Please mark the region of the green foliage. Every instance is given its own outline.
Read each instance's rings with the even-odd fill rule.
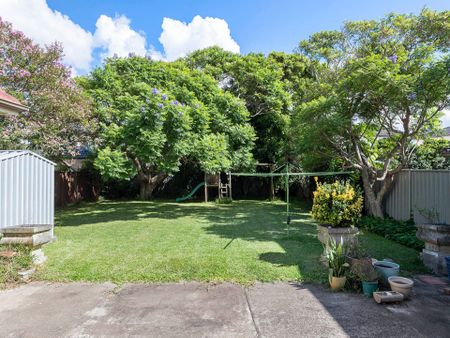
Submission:
[[[18,272],[30,268],[32,264],[32,258],[30,253],[31,251],[29,247],[21,245],[16,245],[12,246],[0,246],[0,252],[11,251],[16,253],[16,255],[12,257],[4,257],[0,256],[0,289],[5,287],[11,284],[18,283],[20,279]]]
[[[212,173],[247,167],[253,163],[252,153],[255,137],[253,129],[248,123],[249,115],[242,101],[230,94],[222,91],[214,79],[200,71],[187,68],[183,63],[154,62],[142,57],[108,59],[105,64],[80,81],[86,91],[92,98],[100,129],[96,166],[105,177],[122,179],[131,178],[137,174],[142,185],[151,184],[150,192],[160,179],[177,171],[182,160],[195,160],[204,171]]]
[[[332,276],[337,277],[344,277],[350,265],[346,262],[346,257],[348,249],[346,245],[344,245],[342,241],[337,243],[331,238],[326,248],[326,257],[329,269],[332,273]]]
[[[298,106],[292,125],[294,130],[291,134],[296,136],[297,151],[303,162],[310,167],[326,166],[328,160],[340,157],[346,165],[360,170],[370,213],[381,216],[383,195],[389,190],[393,175],[405,166],[418,141],[435,134],[439,126],[439,118],[443,111],[449,108],[450,76],[448,69],[450,62],[449,50],[450,22],[450,11],[437,12],[425,9],[418,15],[403,15],[391,14],[377,21],[346,22],[340,31],[327,31],[314,34],[306,41],[300,42],[298,52],[302,55],[309,57],[317,80],[307,87],[304,103]],[[373,190],[375,181],[383,186],[378,190]]]
[[[333,227],[351,227],[355,226],[360,218],[363,204],[363,199],[360,192],[357,190],[348,182],[335,181],[334,183],[319,183],[316,179],[317,184],[317,188],[314,192],[313,206],[311,212],[314,219],[321,224],[331,225]]]
[[[450,156],[444,156],[444,152],[448,152],[450,148],[450,141],[443,139],[428,139],[422,144],[418,146],[414,153],[413,153],[409,162],[409,167],[413,169],[450,169]]]
[[[367,216],[362,218],[360,222],[360,226],[374,233],[399,243],[416,250],[420,250],[424,247],[424,243],[416,237],[417,228],[412,220],[406,221],[398,221],[391,218],[381,219],[382,218],[370,217]]]
[[[251,118],[250,122],[256,132],[257,138],[253,156],[260,162],[284,163],[287,156],[291,155],[292,145],[290,131],[290,121],[294,106],[303,100],[304,88],[311,77],[308,60],[300,55],[274,52],[266,56],[262,54],[251,53],[247,55],[237,55],[223,50],[217,47],[213,47],[193,52],[184,61],[191,69],[199,69],[215,78],[224,90],[244,100],[246,107],[250,113]]]

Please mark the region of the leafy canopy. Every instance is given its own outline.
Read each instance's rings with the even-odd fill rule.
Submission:
[[[192,70],[180,63],[154,62],[142,57],[109,58],[104,66],[93,71],[91,75],[83,79],[82,84],[93,99],[96,115],[100,122],[100,131],[98,156],[95,163],[104,176],[118,178],[130,178],[136,175],[166,175],[177,171],[181,161],[187,159],[196,161],[205,172],[213,173],[248,166],[252,163],[252,150],[255,136],[252,128],[248,122],[248,113],[243,103],[228,93],[223,92],[213,78],[199,71]]]
[[[251,117],[250,121],[255,130],[257,138],[254,156],[259,162],[284,163],[290,152],[292,142],[290,142],[290,121],[295,105],[303,99],[304,85],[310,77],[307,59],[300,55],[275,52],[266,56],[262,54],[251,53],[247,55],[238,55],[225,51],[218,47],[213,47],[193,52],[183,61],[192,69],[198,69],[214,77],[223,89],[237,97],[243,99]]]

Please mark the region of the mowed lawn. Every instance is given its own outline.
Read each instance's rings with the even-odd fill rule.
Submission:
[[[255,281],[296,280],[308,282],[326,282],[326,269],[318,262],[322,247],[317,239],[315,225],[310,219],[308,206],[294,205],[295,216],[288,235],[285,222],[285,204],[281,202],[247,201],[236,201],[228,205],[218,205],[214,203],[178,203],[159,201],[150,202],[130,201],[104,201],[70,208],[60,213],[55,231],[57,241],[44,247],[48,260],[37,276],[41,280],[60,281],[79,280],[88,281],[139,282],[158,282],[192,280],[203,281],[229,281],[247,284]],[[361,241],[377,259],[388,257],[400,263],[405,274],[425,271],[418,258],[418,252],[372,234],[362,234]]]

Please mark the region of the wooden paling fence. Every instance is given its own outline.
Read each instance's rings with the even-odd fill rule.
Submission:
[[[83,201],[96,201],[99,196],[99,179],[90,175],[88,175],[82,172],[55,172],[55,207],[60,208],[65,206]]]

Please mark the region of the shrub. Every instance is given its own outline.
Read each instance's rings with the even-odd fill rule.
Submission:
[[[409,247],[417,250],[421,250],[424,246],[424,243],[416,237],[416,232],[417,230],[413,220],[403,221],[398,221],[391,218],[383,219],[379,218],[367,216],[361,219],[360,226],[368,230],[369,231]]]
[[[333,183],[319,183],[316,178],[317,188],[314,194],[312,213],[313,218],[320,223],[330,225],[333,227],[351,227],[357,224],[360,218],[363,204],[363,199],[360,192],[353,187],[348,181],[344,182],[336,181]]]

